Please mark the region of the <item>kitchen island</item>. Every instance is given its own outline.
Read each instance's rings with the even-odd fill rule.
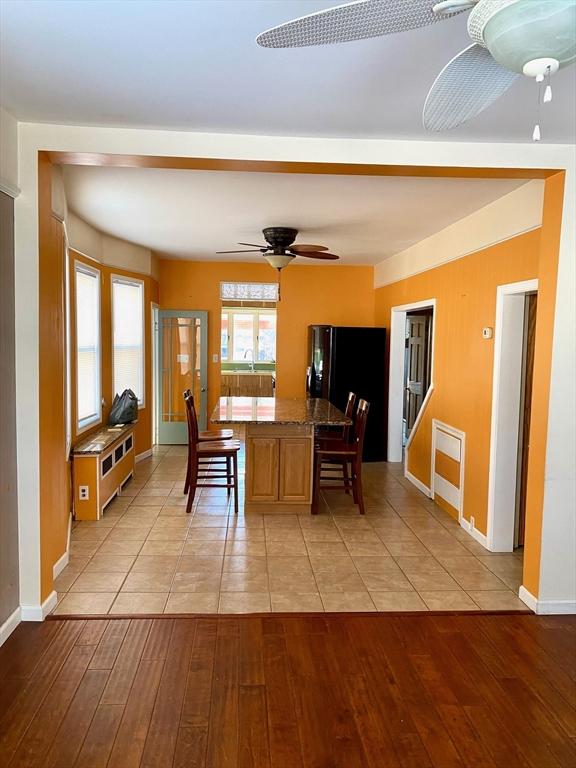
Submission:
[[[311,513],[314,446],[314,428],[321,426],[344,426],[352,422],[326,399],[306,398],[292,399],[268,397],[221,397],[211,416],[211,423],[216,424],[245,425],[246,447],[245,512],[307,514]]]

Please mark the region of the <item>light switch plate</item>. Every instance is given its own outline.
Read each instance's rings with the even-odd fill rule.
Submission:
[[[213,354],[212,358],[212,362],[214,363],[218,363],[219,361],[219,355],[217,354]]]

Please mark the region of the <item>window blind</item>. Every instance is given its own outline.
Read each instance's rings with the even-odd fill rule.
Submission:
[[[100,352],[100,273],[77,263],[75,269],[76,339],[77,415],[78,428],[82,428],[99,420],[101,415]]]
[[[113,327],[113,385],[115,394],[120,394],[126,389],[131,389],[137,397],[140,404],[144,403],[144,292],[142,282],[126,280],[114,277],[112,281]]]

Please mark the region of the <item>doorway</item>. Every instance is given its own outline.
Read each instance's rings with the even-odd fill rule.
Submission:
[[[497,293],[494,344],[494,361],[488,504],[488,549],[497,552],[511,552],[523,543],[529,451],[529,441],[536,318],[538,280],[498,286]]]
[[[391,308],[388,418],[388,442],[387,461],[392,462],[402,462],[434,386],[433,382],[435,298],[407,304]],[[409,400],[407,389],[409,380],[414,382]],[[413,334],[411,343],[407,335],[409,325]],[[430,490],[419,483],[420,490],[429,494]]]
[[[431,341],[433,313],[431,307],[420,311],[410,312],[406,314],[406,329],[404,375],[403,444],[405,446],[415,425],[430,383],[431,363]]]
[[[157,440],[159,444],[186,444],[188,440],[187,431],[187,424],[183,392],[188,389],[192,391],[197,410],[200,429],[206,429],[207,417],[207,311],[173,310],[157,310],[155,326],[157,358],[156,375],[156,398]]]

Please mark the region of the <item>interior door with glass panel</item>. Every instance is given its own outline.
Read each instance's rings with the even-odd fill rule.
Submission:
[[[183,392],[189,388],[193,393],[200,429],[206,429],[207,417],[207,311],[169,310],[158,310],[156,327],[157,339],[157,443],[162,444],[187,444],[187,423]]]

